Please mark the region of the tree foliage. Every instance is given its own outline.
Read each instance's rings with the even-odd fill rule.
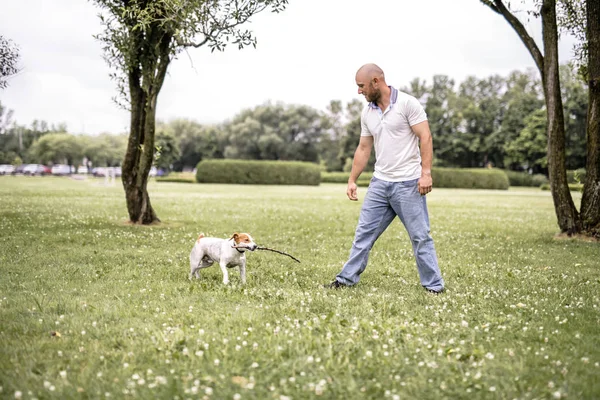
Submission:
[[[18,47],[12,40],[8,39],[1,35],[0,36],[0,89],[5,89],[8,85],[7,78],[16,74],[20,71],[17,64],[20,56]]]
[[[60,164],[77,165],[83,159],[83,145],[81,139],[75,136],[65,133],[50,133],[43,136],[32,145],[30,149],[30,157],[40,162],[46,164]]]
[[[317,162],[319,158],[318,145],[326,131],[320,112],[308,106],[286,106],[282,104],[267,104],[255,108],[242,111],[229,123],[225,127],[228,139],[228,144],[225,149],[225,158],[230,158],[264,160],[293,160]]]

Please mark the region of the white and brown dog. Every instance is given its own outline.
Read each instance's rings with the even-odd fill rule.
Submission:
[[[255,251],[258,246],[254,242],[251,236],[246,233],[234,233],[230,239],[223,239],[211,237],[205,237],[202,233],[198,238],[190,254],[190,271],[189,280],[193,277],[200,278],[199,269],[210,267],[214,262],[218,262],[221,268],[223,275],[223,284],[229,284],[229,278],[227,268],[239,266],[240,270],[241,283],[246,284],[246,261],[245,250]]]

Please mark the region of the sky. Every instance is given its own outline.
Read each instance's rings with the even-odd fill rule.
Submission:
[[[189,49],[171,62],[165,82],[158,98],[157,119],[167,121],[178,118],[191,119],[203,124],[222,123],[232,118],[242,110],[270,102],[308,105],[324,112],[331,99],[346,102],[359,97],[354,79],[357,68],[366,63],[376,63],[384,70],[387,83],[396,87],[406,86],[414,77],[430,82],[435,74],[447,75],[459,83],[471,75],[483,78],[496,74],[506,76],[512,71],[536,67],[532,58],[516,34],[504,19],[477,0],[290,0],[287,9],[281,14],[266,12],[256,15],[245,27],[253,31],[258,41],[256,49],[230,46],[223,52],[213,52],[207,47]],[[0,0],[0,34],[16,43],[20,50],[19,73],[8,80],[9,88],[0,91],[0,103],[14,111],[13,121],[21,125],[30,125],[35,118],[53,124],[66,123],[69,132],[79,134],[121,133],[129,130],[129,114],[113,102],[118,90],[109,76],[111,70],[103,59],[101,43],[92,36],[102,32],[97,8],[91,0]],[[541,28],[538,20],[527,21],[526,12],[520,12],[521,19],[541,49]],[[571,60],[573,40],[565,36],[559,44],[560,62]]]

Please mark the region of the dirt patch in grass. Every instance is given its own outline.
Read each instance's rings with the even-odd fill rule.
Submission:
[[[558,240],[573,240],[587,242],[596,243],[600,243],[600,238],[597,237],[580,234],[569,235],[565,233],[561,233],[554,236],[554,238]]]

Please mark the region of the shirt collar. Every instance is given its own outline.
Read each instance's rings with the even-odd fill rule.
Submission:
[[[390,105],[392,105],[396,103],[398,95],[398,90],[391,86],[387,86],[389,87],[391,91],[390,98]],[[377,104],[374,102],[369,102],[368,106],[373,109],[375,109],[379,108]]]

